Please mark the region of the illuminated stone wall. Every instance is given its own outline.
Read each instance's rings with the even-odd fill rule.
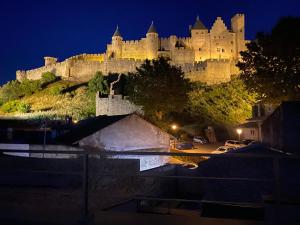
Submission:
[[[140,113],[141,115],[142,111],[141,108],[133,104],[128,100],[121,95],[110,95],[107,97],[99,97],[99,93],[97,93],[96,96],[96,116],[105,115],[111,116],[118,115],[123,115],[130,114],[136,112]]]
[[[170,58],[173,65],[180,66],[190,80],[197,80],[211,84],[226,82],[230,80],[230,76],[239,72],[235,65],[239,57],[239,52],[245,49],[245,23],[243,14],[236,14],[231,20],[231,29],[228,29],[221,17],[217,18],[210,29],[192,29],[190,37],[178,37],[174,35],[165,38],[161,38],[155,33],[149,33],[139,40],[124,40],[119,36],[114,36],[111,43],[107,45],[107,49],[105,53],[101,54],[82,54],[71,57],[61,62],[57,62],[55,57],[45,57],[45,66],[36,69],[24,71],[20,70],[16,72],[16,78],[20,80],[25,78],[30,79],[39,79],[44,72],[52,72],[64,79],[78,81],[87,81],[92,78],[97,71],[101,72],[105,75],[109,73],[121,73],[134,72],[141,64],[146,59],[152,59],[161,56]]]

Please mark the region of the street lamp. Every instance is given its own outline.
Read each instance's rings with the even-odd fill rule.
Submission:
[[[242,129],[237,129],[236,132],[237,132],[239,136],[239,140],[240,140],[240,136],[242,133]]]
[[[171,126],[172,130],[177,130],[177,128],[178,128],[176,124],[172,124]]]

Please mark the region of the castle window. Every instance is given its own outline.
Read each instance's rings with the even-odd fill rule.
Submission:
[[[233,49],[231,49],[231,52],[233,52]]]
[[[201,51],[201,48],[199,48],[199,51]]]
[[[217,48],[217,52],[220,52],[221,49],[219,48]]]
[[[222,49],[222,52],[225,52],[225,49]]]
[[[251,135],[254,136],[255,132],[254,130],[250,130]]]
[[[233,44],[233,41],[231,41],[231,44]]]

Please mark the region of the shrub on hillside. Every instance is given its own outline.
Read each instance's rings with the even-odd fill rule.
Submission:
[[[56,81],[57,79],[56,75],[51,72],[46,72],[42,74],[41,78],[41,82],[42,86],[45,86]]]
[[[10,81],[3,85],[0,89],[0,100],[1,104],[4,104],[6,102],[18,99],[24,94],[20,91],[20,82],[16,81],[18,80],[12,80],[14,81]]]
[[[22,113],[26,113],[30,112],[31,108],[31,105],[23,102],[19,102],[18,106],[17,107],[17,111]]]
[[[20,95],[23,96],[29,96],[38,91],[41,90],[41,86],[40,88],[41,83],[40,80],[30,80],[27,79],[23,80],[20,84]]]
[[[60,95],[64,89],[66,87],[62,86],[54,86],[50,88],[49,87],[48,93],[51,95],[55,95],[53,96],[57,95]]]
[[[18,112],[25,113],[30,112],[31,106],[29,104],[22,102],[21,102],[17,100],[12,100],[14,101],[9,101],[5,103],[1,106],[1,111],[6,112],[4,113],[9,113]]]
[[[5,103],[1,106],[1,111],[6,112],[4,113],[9,113],[18,111],[18,107],[19,101],[15,100],[11,100],[13,101],[9,101]]]

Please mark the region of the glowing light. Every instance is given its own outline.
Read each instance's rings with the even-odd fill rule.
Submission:
[[[240,137],[242,133],[242,129],[236,129],[236,131],[239,137],[239,141],[240,139]]]
[[[178,128],[176,124],[172,124],[171,127],[174,131],[175,130]]]

